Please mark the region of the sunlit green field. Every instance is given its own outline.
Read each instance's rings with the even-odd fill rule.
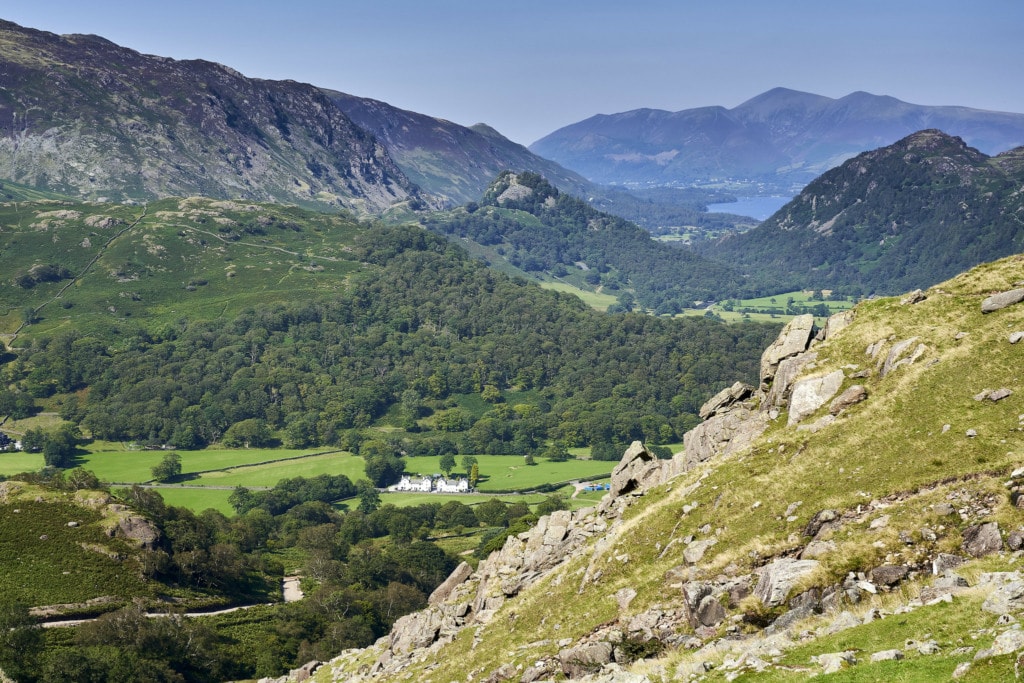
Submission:
[[[573,294],[581,299],[589,306],[597,310],[605,311],[611,305],[617,302],[617,297],[605,294],[584,290],[564,282],[550,282],[546,281],[540,283],[540,286],[546,289]]]
[[[609,461],[571,460],[560,463],[547,461],[537,457],[535,465],[525,465],[522,456],[505,456],[477,455],[480,478],[476,489],[481,492],[515,490],[529,490],[545,484],[564,482],[604,474],[609,474],[618,462]],[[440,473],[440,456],[425,456],[407,459],[406,472],[424,475]],[[456,456],[457,465],[453,475],[465,475],[465,471],[461,464],[461,456]]]
[[[33,454],[20,452],[5,452],[0,454],[0,475],[8,476],[28,471],[33,471],[41,469],[44,464],[42,453],[37,453]]]

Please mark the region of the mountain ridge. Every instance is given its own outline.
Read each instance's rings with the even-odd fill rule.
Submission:
[[[765,287],[786,291],[799,288],[829,288],[853,294],[887,294],[927,287],[979,263],[1024,250],[1024,200],[1018,190],[1024,179],[1024,148],[1017,148],[991,158],[960,139],[934,129],[916,132],[889,146],[863,153],[812,181],[798,196],[753,230],[697,246],[700,253],[757,275]]]
[[[337,109],[317,87],[296,82],[250,79],[231,68],[204,60],[179,60],[142,54],[92,35],[59,36],[2,21],[0,33],[0,178],[89,199],[144,201],[161,197],[193,194],[378,212],[396,203],[414,200],[418,192],[380,144]]]
[[[790,191],[858,153],[893,142],[917,130],[937,127],[992,155],[1024,143],[1024,114],[997,112],[954,106],[925,106],[860,91],[835,99],[785,88],[773,88],[729,109],[719,106],[702,107],[672,112],[654,109],[641,109],[615,114],[594,116],[553,132],[528,146],[531,150],[578,172],[596,182],[630,185],[665,184],[695,185],[730,179],[735,182],[760,183],[775,191]]]

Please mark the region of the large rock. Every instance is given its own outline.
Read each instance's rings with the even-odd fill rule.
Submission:
[[[563,673],[570,678],[578,678],[585,675],[595,673],[612,660],[613,647],[611,643],[605,642],[598,642],[585,644],[560,651],[558,655],[562,668]]]
[[[797,583],[817,569],[819,562],[815,560],[798,560],[787,558],[783,558],[774,561],[760,569],[760,577],[753,594],[760,599],[765,606],[774,607],[784,603],[790,592]]]
[[[789,402],[792,392],[793,385],[807,364],[813,362],[817,359],[817,352],[809,351],[783,360],[778,365],[774,379],[769,389],[762,410],[776,408],[784,408]]]
[[[795,317],[784,327],[779,336],[762,354],[760,369],[760,377],[763,391],[767,389],[767,385],[774,379],[779,363],[783,360],[801,353],[807,349],[814,334],[814,315],[807,314]]]
[[[982,606],[983,610],[998,614],[1006,614],[1024,609],[1024,576],[1018,571],[1012,572],[992,572],[980,574],[977,584],[978,588],[989,591],[989,595]]]
[[[661,476],[661,466],[655,455],[648,450],[641,441],[634,441],[624,454],[622,459],[613,471],[611,477],[610,491],[612,498],[631,493],[640,492],[647,487],[659,483]]]
[[[397,654],[406,654],[415,649],[427,647],[436,641],[442,625],[442,614],[432,608],[403,616],[395,622],[390,638],[390,650]]]
[[[159,531],[155,525],[147,519],[139,516],[132,515],[122,518],[111,534],[117,537],[130,539],[144,549],[154,549],[159,538]]]
[[[428,604],[433,605],[444,601],[450,595],[454,588],[464,582],[472,573],[473,569],[468,563],[462,562],[443,583],[438,586],[431,594],[428,599]]]
[[[837,394],[843,383],[845,376],[842,370],[837,370],[824,376],[802,380],[794,384],[790,400],[788,426],[793,426],[816,411]]]
[[[981,305],[981,310],[983,314],[993,312],[1018,303],[1024,300],[1024,288],[1007,291],[985,298]]]
[[[754,389],[749,385],[742,382],[736,382],[732,386],[722,390],[703,405],[698,414],[703,421],[722,411],[735,403],[744,399],[751,395]]]
[[[917,341],[917,337],[913,337],[897,343],[893,346],[886,358],[880,370],[880,375],[883,377],[899,367],[913,363],[925,353],[926,347],[922,344],[918,344],[910,354],[909,356],[905,355],[912,345]]]
[[[962,533],[964,550],[973,557],[981,557],[1001,550],[1003,545],[998,523],[993,522],[969,526]]]
[[[742,407],[734,407],[727,412],[717,415],[702,423],[684,434],[684,468],[690,469],[698,464],[718,455],[728,454],[747,447],[764,432],[768,424],[767,416],[762,413]]]
[[[837,415],[841,412],[858,403],[867,399],[867,389],[862,385],[853,385],[833,400],[829,407],[830,414]]]

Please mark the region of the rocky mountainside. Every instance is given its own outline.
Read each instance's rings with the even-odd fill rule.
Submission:
[[[797,681],[822,673],[838,673],[833,680],[1012,681],[1024,640],[1018,621],[1024,609],[1024,572],[1018,567],[1024,540],[1024,467],[1024,389],[1019,372],[1024,334],[1024,259],[1015,255],[911,296],[866,302],[817,329],[809,316],[794,319],[762,356],[759,386],[729,386],[703,406],[704,423],[687,434],[685,450],[670,461],[656,461],[640,442],[632,445],[613,474],[611,491],[596,508],[556,513],[516,536],[475,568],[463,563],[431,597],[428,609],[403,618],[371,649],[346,651],[329,663],[310,662],[287,680],[348,681],[533,681],[559,679],[611,682],[756,680]]]
[[[335,91],[324,90],[328,97],[355,123],[375,136],[412,181],[422,189],[455,205],[478,200],[497,175],[504,171],[530,171],[542,175],[561,190],[583,198],[603,191],[581,176],[533,153],[523,146],[512,142],[485,124],[466,127],[448,121],[401,109],[380,101],[355,96]]]
[[[193,195],[295,203],[323,208],[340,206],[375,213],[417,194],[414,186],[374,137],[356,125],[322,92],[313,86],[294,82],[249,79],[225,66],[198,60],[179,61],[135,52],[93,35],[58,36],[0,21],[0,179],[79,197],[117,201]]]
[[[736,265],[773,292],[805,288],[828,288],[856,294],[892,294],[934,284],[977,264],[1024,250],[1024,146],[989,158],[963,141],[934,129],[915,133],[889,146],[861,154],[810,183],[797,197],[753,230],[704,245],[700,250],[706,256]]]
[[[919,129],[936,128],[963,138],[967,143],[991,155],[1024,144],[1024,114],[993,112],[960,107],[917,106],[893,98],[858,92],[836,99],[776,87],[732,109],[708,107],[672,112],[644,109],[609,115],[598,115],[556,131],[529,146],[533,152],[554,160],[596,182],[629,185],[701,184],[716,180],[764,183],[770,191],[793,192],[827,170],[861,152],[889,144]]]

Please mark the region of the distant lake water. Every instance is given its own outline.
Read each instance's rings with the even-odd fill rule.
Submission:
[[[736,202],[708,204],[708,211],[728,213],[751,217],[761,221],[766,219],[790,201],[793,197],[775,196],[762,196],[758,197],[738,197]]]

